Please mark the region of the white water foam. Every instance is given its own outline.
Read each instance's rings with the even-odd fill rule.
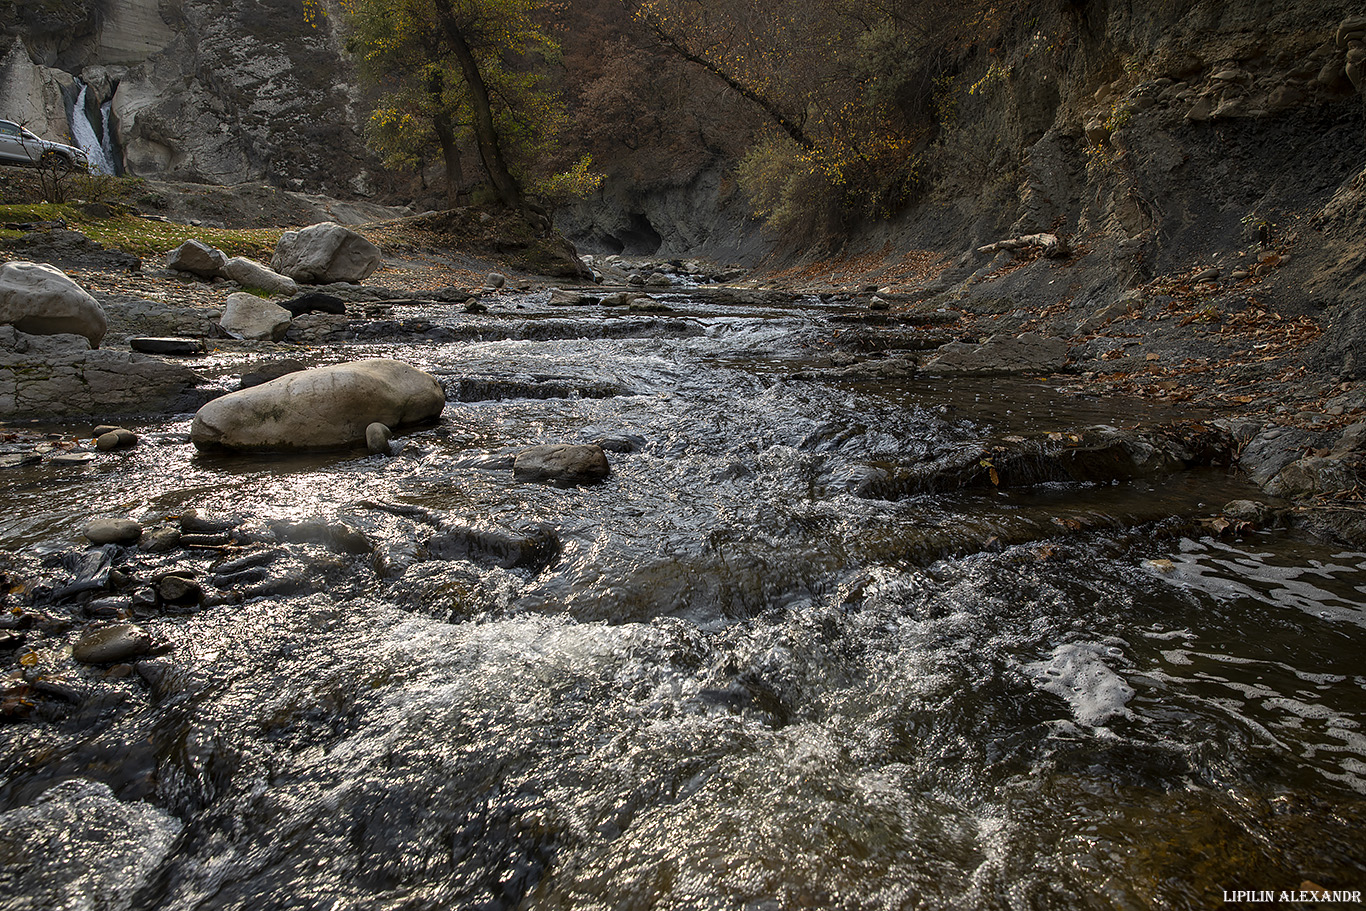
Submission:
[[[1100,644],[1080,642],[1056,646],[1050,659],[1026,665],[1024,669],[1042,689],[1065,700],[1079,723],[1090,726],[1099,726],[1115,716],[1127,717],[1131,714],[1126,705],[1136,692],[1125,680],[1107,666],[1103,659],[1107,649]]]

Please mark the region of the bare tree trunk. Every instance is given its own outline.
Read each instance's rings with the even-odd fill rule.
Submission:
[[[450,116],[443,107],[443,78],[439,70],[435,70],[428,76],[427,91],[433,107],[432,122],[442,154],[447,191],[448,204],[454,208],[464,183],[460,149],[456,140],[454,127]]]
[[[449,116],[443,113],[434,116],[434,126],[442,153],[447,191],[447,200],[452,207],[456,205],[464,182],[460,151]]]
[[[436,7],[443,30],[459,63],[468,88],[474,115],[474,129],[477,145],[484,168],[501,201],[510,208],[520,211],[524,208],[524,197],[520,186],[510,171],[504,158],[494,122],[489,94],[477,61],[465,38],[464,34],[452,11],[449,0],[436,0]]]

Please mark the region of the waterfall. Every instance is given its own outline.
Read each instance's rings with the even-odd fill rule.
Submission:
[[[102,115],[101,132],[97,133],[86,112],[85,102],[88,90],[88,86],[78,80],[80,89],[71,113],[70,120],[73,135],[78,145],[87,154],[92,171],[99,174],[114,175],[116,170],[112,139],[108,122],[111,104],[107,102],[101,106]]]

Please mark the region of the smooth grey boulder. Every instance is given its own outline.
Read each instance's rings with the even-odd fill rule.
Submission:
[[[210,279],[222,276],[229,258],[219,249],[196,239],[191,239],[166,254],[166,264],[168,269],[187,272],[202,278]]]
[[[295,295],[298,291],[298,285],[293,278],[279,273],[259,262],[243,257],[234,257],[227,260],[223,272],[225,276],[243,287],[267,292],[273,294]]]
[[[128,623],[115,623],[93,629],[84,634],[74,647],[72,654],[76,661],[87,664],[103,664],[120,662],[146,654],[152,647],[152,636],[137,625]]]
[[[271,450],[323,449],[345,447],[366,442],[366,428],[377,422],[393,428],[438,418],[445,405],[444,390],[435,377],[401,362],[385,359],[368,360],[302,371],[220,397],[200,408],[191,425],[191,440],[200,449]]]
[[[379,248],[354,231],[332,222],[324,222],[296,231],[284,232],[277,245],[270,264],[274,270],[299,282],[318,284],[337,282],[357,283],[370,276],[382,264],[382,254]]]
[[[602,480],[611,472],[603,447],[593,444],[551,444],[531,447],[518,452],[513,463],[514,479],[520,481],[555,483],[559,485],[570,485],[591,483]]]
[[[288,330],[292,319],[289,311],[265,299],[246,292],[236,292],[229,296],[219,325],[233,337],[246,340],[280,341]]]
[[[83,535],[94,545],[114,544],[132,544],[139,540],[143,531],[142,526],[137,521],[127,518],[97,518],[88,523],[84,528]]]
[[[12,325],[16,330],[31,335],[75,334],[85,337],[96,349],[108,330],[106,314],[98,302],[64,273],[49,265],[13,260],[0,267],[0,324]]]

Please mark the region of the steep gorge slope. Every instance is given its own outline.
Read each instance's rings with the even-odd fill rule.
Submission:
[[[334,33],[306,22],[301,0],[233,0],[211,3],[194,0],[11,0],[0,5],[0,32],[8,48],[0,72],[0,114],[27,121],[39,134],[61,139],[69,134],[67,109],[77,94],[76,77],[89,85],[87,105],[112,101],[111,122],[126,171],[134,176],[228,184],[258,179],[289,188],[344,196],[367,195],[387,180],[365,148],[357,127],[362,119],[359,90]]]
[[[972,48],[953,80],[954,116],[921,160],[928,176],[920,200],[894,221],[863,224],[813,256],[796,244],[789,258],[802,261],[843,253],[921,252],[938,265],[907,281],[906,288],[953,301],[1061,312],[1056,329],[1064,333],[1116,306],[1140,307],[1166,282],[1192,289],[1222,311],[1255,305],[1315,318],[1326,327],[1317,364],[1350,380],[1363,368],[1355,352],[1366,339],[1366,129],[1366,21],[1356,3],[1312,0],[1290,3],[1114,3],[1031,3],[994,46]],[[992,244],[1044,232],[1060,235],[1070,255],[1051,259],[1029,244],[1013,252]]]

